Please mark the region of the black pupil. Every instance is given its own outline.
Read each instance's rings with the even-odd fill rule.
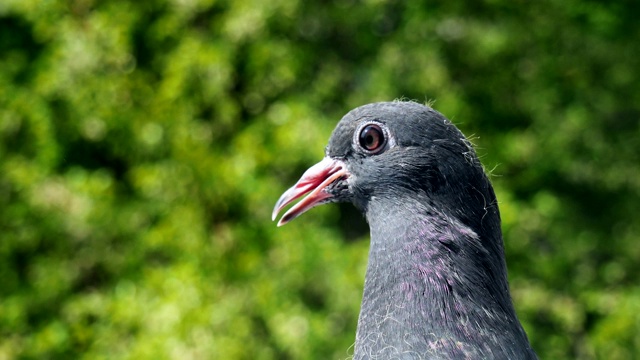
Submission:
[[[366,149],[370,151],[376,150],[382,145],[383,141],[383,134],[380,128],[376,125],[367,125],[362,131],[360,135],[360,144]]]

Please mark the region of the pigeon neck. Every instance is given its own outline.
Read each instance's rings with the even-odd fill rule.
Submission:
[[[369,203],[367,218],[371,228],[371,245],[362,306],[358,324],[354,358],[393,358],[412,354],[465,358],[535,358],[513,308],[509,294],[500,233],[496,239],[483,239],[474,231],[459,222],[416,201],[374,202]],[[499,247],[488,243],[500,241]],[[497,218],[484,220],[500,222]]]

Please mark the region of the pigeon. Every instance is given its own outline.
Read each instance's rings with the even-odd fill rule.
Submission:
[[[309,168],[295,185],[282,194],[273,211],[273,220],[289,204],[303,197],[280,218],[278,226],[284,225],[316,205],[337,202],[351,202],[365,217],[370,229],[370,247],[360,314],[358,320],[353,359],[537,359],[536,355],[515,312],[509,290],[498,206],[494,190],[470,142],[445,116],[428,106],[408,101],[369,103],[352,110],[342,118],[331,135],[323,160]]]

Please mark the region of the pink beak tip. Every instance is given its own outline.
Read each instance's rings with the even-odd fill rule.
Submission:
[[[324,199],[332,196],[321,192],[330,184],[345,175],[346,171],[341,163],[331,159],[326,158],[319,163],[309,168],[297,183],[283,194],[277,202],[272,213],[272,221],[275,221],[279,213],[284,207],[298,198],[307,195],[304,199],[287,211],[280,219],[277,224],[278,227],[284,225],[311,208],[317,205]]]

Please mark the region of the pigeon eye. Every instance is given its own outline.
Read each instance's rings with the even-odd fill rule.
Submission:
[[[385,138],[383,130],[377,124],[371,124],[364,127],[361,131],[359,137],[359,142],[361,147],[368,151],[375,152],[380,151],[383,147],[385,143]]]

